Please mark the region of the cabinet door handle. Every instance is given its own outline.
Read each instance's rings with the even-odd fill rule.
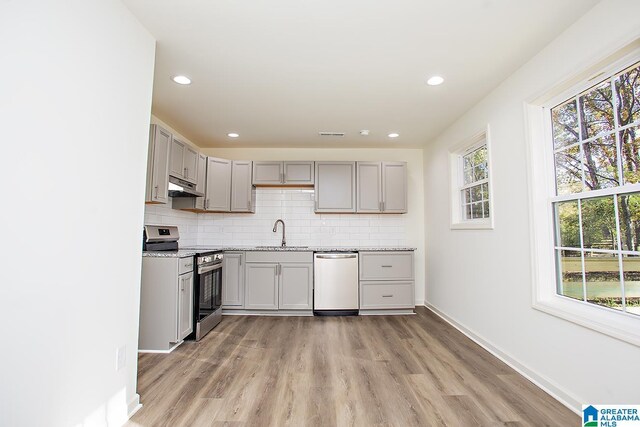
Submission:
[[[187,174],[188,168],[185,167],[183,170],[184,170],[184,175],[186,178]]]
[[[250,200],[248,200],[248,210],[251,211],[252,205],[252,201]]]
[[[382,211],[382,202],[379,202],[379,211],[383,212]]]
[[[393,294],[390,294],[386,295],[382,295],[383,298],[386,298],[393,297]]]
[[[385,201],[381,202],[382,206],[382,211],[385,211],[385,202],[383,202]]]
[[[284,183],[284,173],[281,172],[280,175],[280,182],[283,183]]]
[[[155,197],[157,200],[159,192],[159,187],[157,184],[155,187],[155,194],[156,192]]]
[[[207,210],[209,205],[209,199],[205,199],[204,206],[205,210]]]
[[[185,267],[188,268],[192,268],[193,266],[193,264],[185,264]]]
[[[380,267],[385,268],[390,268],[394,266],[390,265],[383,265]]]

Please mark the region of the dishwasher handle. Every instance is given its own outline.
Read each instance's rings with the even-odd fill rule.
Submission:
[[[316,258],[321,259],[350,259],[357,258],[357,254],[353,253],[349,253],[351,254],[318,254],[317,253]]]

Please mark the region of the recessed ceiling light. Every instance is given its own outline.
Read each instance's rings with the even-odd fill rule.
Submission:
[[[441,84],[444,82],[444,78],[443,78],[440,76],[432,76],[427,80],[427,84],[431,86],[436,86]]]
[[[388,134],[388,137],[392,138],[396,138],[400,136],[399,135],[398,133],[392,133]]]
[[[191,79],[183,75],[177,75],[172,77],[172,80],[176,83],[183,85],[187,85],[191,84]]]
[[[227,136],[232,138],[236,138],[240,136],[239,135],[238,133],[228,133]]]

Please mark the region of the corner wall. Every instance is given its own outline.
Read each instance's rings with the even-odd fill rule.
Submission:
[[[15,190],[5,196],[0,221],[3,226],[0,277],[0,319],[3,347],[0,366],[0,426],[120,426],[137,404],[136,383],[137,347],[144,190],[155,49],[153,38],[119,0],[70,1],[0,0],[0,50],[3,56],[0,83],[0,113],[3,135],[1,181]],[[116,349],[125,348],[124,368],[116,370]]]
[[[532,276],[530,260],[529,203],[527,187],[524,102],[544,93],[576,72],[640,36],[640,29],[635,18],[640,12],[640,2],[628,0],[610,0],[599,3],[584,16],[427,146],[424,153],[425,206],[427,303],[485,345],[517,367],[578,412],[581,403],[638,403],[640,348],[533,309],[531,287]],[[448,149],[485,128],[488,122],[491,132],[493,187],[495,230],[450,230],[449,223]]]

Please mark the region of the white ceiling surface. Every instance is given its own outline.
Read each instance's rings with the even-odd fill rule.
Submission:
[[[595,0],[271,0],[123,0],[157,40],[153,113],[202,147],[420,147],[430,140],[595,4]],[[194,80],[190,86],[179,86],[169,79],[175,74],[185,74]],[[428,87],[425,80],[436,73],[446,79],[442,86]],[[325,138],[317,136],[319,131],[343,131],[347,136]],[[360,129],[370,129],[370,137],[359,136]],[[394,131],[400,133],[400,138],[389,139],[386,135]],[[225,135],[237,131],[241,138],[231,139]]]

